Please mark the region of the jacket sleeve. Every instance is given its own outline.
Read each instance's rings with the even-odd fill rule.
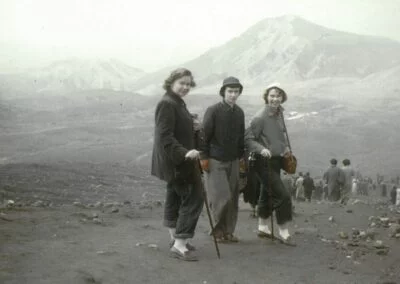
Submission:
[[[179,165],[185,160],[185,156],[188,151],[185,147],[178,142],[174,135],[175,130],[175,126],[176,120],[174,107],[170,103],[165,101],[161,101],[158,105],[156,109],[155,118],[155,124],[156,132],[159,136],[159,143],[161,143],[161,148],[165,151],[166,155],[170,158],[175,165]]]
[[[208,159],[209,155],[211,139],[214,134],[215,122],[215,115],[214,108],[210,107],[208,107],[204,115],[203,121],[204,143],[203,143],[201,151],[202,151],[201,156],[202,159]]]
[[[262,117],[260,117],[256,116],[251,120],[250,125],[246,130],[245,135],[245,143],[246,147],[249,152],[254,152],[260,154],[261,151],[267,147],[258,142],[263,128],[263,121]]]

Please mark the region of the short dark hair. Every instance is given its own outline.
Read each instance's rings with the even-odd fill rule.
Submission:
[[[337,165],[337,160],[333,158],[333,159],[330,160],[330,163],[333,165]]]
[[[196,85],[194,78],[191,71],[185,68],[179,68],[172,71],[167,79],[166,78],[163,85],[163,89],[167,91],[171,91],[171,87],[174,82],[179,79],[185,76],[187,76],[191,77],[191,87],[195,87]]]
[[[283,92],[280,88],[276,87],[271,87],[273,88],[270,88],[266,90],[265,91],[263,95],[263,97],[266,105],[267,103],[268,105],[268,95],[270,91],[275,90],[279,93],[278,94],[282,97],[283,100],[284,96]]]
[[[344,159],[342,163],[343,163],[344,166],[349,166],[350,164],[350,160],[348,159]]]

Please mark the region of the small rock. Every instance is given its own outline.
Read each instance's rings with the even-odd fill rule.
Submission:
[[[328,220],[331,222],[335,222],[335,220],[333,216],[330,216]]]
[[[13,200],[7,200],[6,205],[7,207],[11,207],[15,205],[15,201]]]
[[[92,218],[95,219],[99,217],[100,216],[96,213],[92,213]]]
[[[377,240],[374,245],[375,248],[380,249],[386,248],[386,247],[383,243],[383,241],[379,240]]]
[[[359,238],[362,240],[366,240],[367,239],[367,235],[365,231],[360,231]]]
[[[99,225],[103,223],[101,219],[97,218],[94,218],[93,221],[93,223]]]
[[[114,207],[113,209],[112,207],[111,213],[118,213],[119,211],[119,209]]]
[[[332,264],[328,266],[329,269],[334,270],[336,269],[336,266]]]
[[[400,234],[400,225],[398,224],[391,224],[390,228],[389,229],[389,233],[390,237],[394,237],[397,235],[395,234]]]
[[[378,234],[376,230],[372,228],[368,228],[370,229],[367,229],[366,233],[366,237],[372,239],[370,240],[374,240],[376,235]]]
[[[149,244],[148,247],[154,249],[158,249],[158,245],[154,244]]]
[[[353,210],[349,209],[345,211],[348,213],[353,213]]]
[[[389,250],[387,249],[381,249],[376,252],[378,256],[379,255],[384,256],[388,255]]]
[[[360,235],[360,231],[358,229],[354,228],[353,227],[352,232],[353,236],[359,236]]]
[[[40,200],[37,201],[32,204],[33,207],[44,207],[44,202]]]
[[[399,239],[400,237],[400,233],[398,234],[397,235],[396,233],[395,238],[397,238]]]
[[[126,200],[126,202],[125,200],[123,204],[125,205],[129,205],[132,203],[128,200]]]
[[[145,243],[141,242],[137,243],[136,242],[136,247],[139,247],[145,245]]]
[[[348,270],[344,270],[346,271],[343,271],[343,274],[348,275],[352,273]]]
[[[80,202],[73,202],[73,205],[80,208],[85,208],[85,206]]]
[[[347,233],[343,232],[339,232],[339,234],[338,234],[341,239],[348,239],[349,237]]]
[[[370,225],[371,228],[375,228],[377,226],[375,222],[372,222]]]
[[[93,207],[95,208],[99,208],[103,207],[103,203],[101,202],[96,202]]]

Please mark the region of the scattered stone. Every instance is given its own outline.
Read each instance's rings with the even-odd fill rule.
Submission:
[[[99,217],[100,216],[96,213],[92,213],[92,218],[94,219]]]
[[[101,225],[103,223],[101,219],[97,218],[94,218],[93,221],[94,224]]]
[[[116,251],[101,251],[103,250],[95,252],[100,255],[104,255],[106,256],[118,254],[117,253]]]
[[[332,264],[328,266],[329,269],[334,270],[337,268],[335,265]]]
[[[372,228],[368,228],[370,229],[367,229],[366,233],[366,237],[372,240],[374,240],[376,235],[378,234],[376,230]]]
[[[371,228],[375,228],[377,226],[375,222],[372,222],[370,225]]]
[[[398,224],[391,224],[390,228],[389,229],[389,235],[390,237],[394,237],[398,234],[400,234],[400,225]]]
[[[339,232],[339,234],[338,234],[341,239],[348,239],[349,237],[347,233],[343,232]]]
[[[335,220],[333,216],[330,216],[328,220],[331,222],[335,222]]]
[[[128,200],[126,200],[126,202],[125,200],[123,204],[126,205],[131,205],[131,202]]]
[[[354,228],[353,227],[352,232],[353,236],[359,236],[360,235],[360,231],[358,229]]]
[[[136,247],[139,247],[145,245],[145,243],[139,242],[140,243],[136,243]]]
[[[15,205],[15,201],[13,200],[7,200],[6,205],[8,207],[13,207]]]
[[[148,247],[154,249],[158,250],[156,249],[158,249],[158,245],[154,244],[149,244]]]
[[[343,271],[343,274],[348,275],[352,273],[348,270],[344,270],[346,271]]]
[[[80,208],[85,208],[85,206],[80,202],[73,202],[73,205]]]
[[[109,203],[105,203],[103,207],[106,208],[117,207],[121,207],[121,204],[117,202],[107,202]]]
[[[345,211],[348,213],[353,213],[353,210],[349,209]]]
[[[388,249],[381,249],[376,252],[378,256],[379,255],[384,256],[388,255],[389,251]]]
[[[35,202],[31,205],[34,207],[44,207],[45,205],[43,201],[39,200]]]
[[[395,235],[395,238],[400,239],[400,233],[399,233]]]
[[[111,213],[118,213],[119,211],[119,209],[114,207],[113,209],[112,207]]]
[[[365,231],[360,231],[359,238],[362,240],[366,240],[367,239],[367,235]]]
[[[374,245],[375,248],[380,249],[386,248],[386,247],[383,243],[383,241],[379,240],[377,240]]]
[[[93,207],[95,208],[99,208],[103,207],[103,203],[101,202],[96,202]]]

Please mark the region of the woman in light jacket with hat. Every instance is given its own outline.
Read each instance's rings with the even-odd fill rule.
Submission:
[[[290,154],[290,148],[285,133],[286,130],[283,121],[283,113],[284,109],[281,105],[287,100],[287,93],[281,88],[279,83],[274,83],[267,87],[263,95],[265,106],[257,112],[251,121],[250,125],[246,131],[245,140],[246,148],[256,156],[255,169],[261,182],[261,191],[258,206],[259,225],[258,226],[258,236],[262,238],[271,238],[271,232],[269,227],[271,212],[275,211],[279,231],[277,238],[283,243],[289,245],[295,245],[289,232],[288,224],[292,219],[292,203],[290,194],[285,187],[280,177],[280,172],[283,166],[283,160],[284,156]],[[268,189],[271,187],[272,191],[272,202],[270,202]]]

